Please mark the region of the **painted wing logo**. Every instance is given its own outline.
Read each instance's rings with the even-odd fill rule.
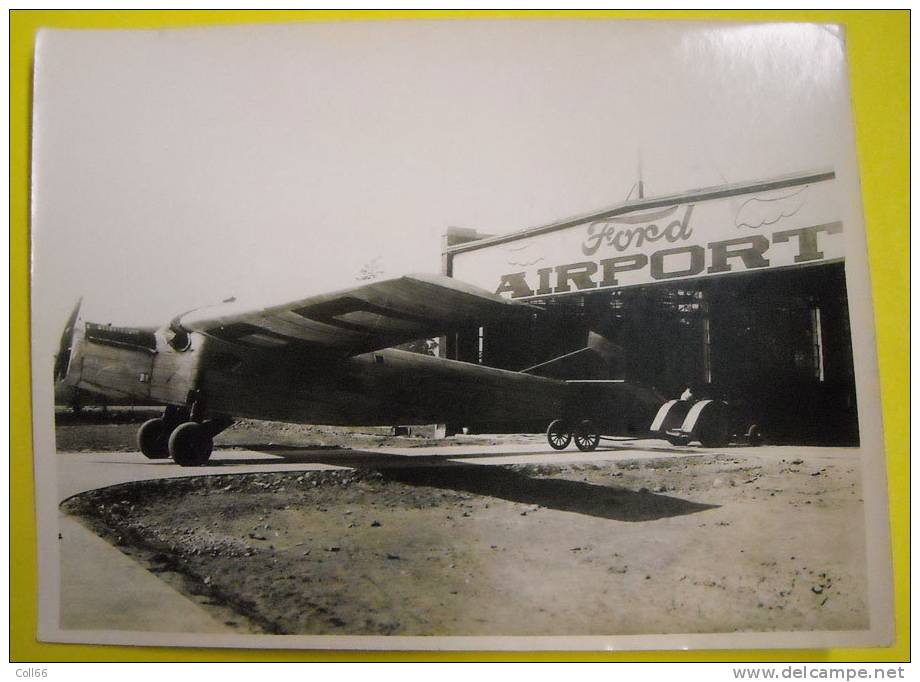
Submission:
[[[503,249],[507,255],[506,263],[511,266],[529,267],[545,260],[544,256],[528,252],[534,244],[529,240],[521,244],[514,244],[506,245]]]
[[[743,202],[736,214],[735,221],[736,228],[746,228],[757,229],[775,224],[786,218],[793,216],[800,211],[807,201],[807,192],[809,185],[782,194],[753,197]]]

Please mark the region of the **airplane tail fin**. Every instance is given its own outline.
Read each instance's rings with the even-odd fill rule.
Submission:
[[[586,347],[539,364],[523,369],[521,373],[556,379],[580,379],[606,377],[615,359],[622,354],[622,349],[605,337],[594,332],[589,332],[588,343]]]
[[[593,331],[589,331],[587,349],[591,350],[609,365],[612,365],[617,357],[621,357],[623,353],[623,349],[602,335]]]

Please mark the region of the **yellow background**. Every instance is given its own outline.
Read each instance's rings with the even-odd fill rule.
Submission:
[[[10,137],[11,379],[10,524],[11,660],[21,662],[55,661],[398,660],[479,660],[856,661],[909,661],[909,248],[909,11],[895,11],[534,11],[180,11],[11,11]],[[29,125],[31,106],[31,70],[36,30],[41,27],[72,28],[149,28],[304,21],[464,18],[712,19],[746,21],[801,21],[845,24],[870,261],[883,401],[895,582],[897,636],[893,647],[866,649],[587,653],[385,653],[187,649],[49,644],[37,642],[37,569],[32,460],[29,370]]]

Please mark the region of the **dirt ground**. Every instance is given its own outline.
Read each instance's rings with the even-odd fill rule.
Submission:
[[[399,466],[371,469],[228,475],[132,483],[83,493],[62,506],[241,632],[321,634],[480,635],[572,635],[862,629],[868,627],[861,492],[856,458],[774,459],[729,451],[645,460],[637,451],[614,461],[585,464],[485,466],[447,462],[439,466]],[[352,442],[363,447],[392,442],[391,436],[297,427],[285,432],[275,425],[251,423],[224,433],[224,444],[303,442],[308,434],[313,445]],[[136,424],[58,425],[59,446],[128,449]],[[471,437],[490,443],[510,437]]]

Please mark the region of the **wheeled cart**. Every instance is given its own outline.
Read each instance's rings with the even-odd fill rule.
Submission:
[[[613,419],[602,416],[597,402],[587,403],[582,401],[582,405],[590,404],[592,408],[581,411],[580,416],[571,416],[579,412],[570,410],[570,415],[552,420],[546,431],[547,442],[553,449],[564,450],[574,441],[577,448],[584,452],[596,450],[601,440],[627,436],[664,439],[675,445],[685,445],[697,441],[704,447],[722,447],[732,442],[758,445],[762,439],[759,426],[742,417],[727,402],[713,399],[660,401],[650,425],[644,428],[624,428]],[[622,390],[611,392],[614,382],[596,382],[606,384],[605,391],[608,395],[622,394]],[[607,403],[608,410],[624,406]],[[584,391],[579,391],[579,395],[584,396]]]

